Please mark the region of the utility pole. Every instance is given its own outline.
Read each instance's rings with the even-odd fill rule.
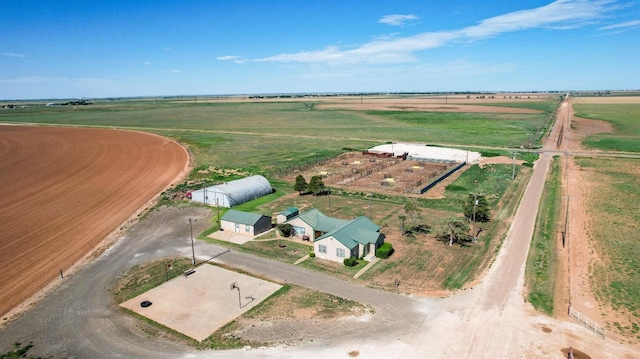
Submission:
[[[371,202],[372,193],[368,193],[369,201],[369,219],[372,219]]]
[[[217,216],[217,223],[219,227],[220,225],[220,211],[218,199],[217,194],[216,196],[216,200]]]
[[[478,204],[478,200],[477,197],[480,196],[476,193],[473,193],[474,200],[473,205],[472,224],[472,231],[473,241],[474,243],[477,242],[477,238],[475,232],[476,213],[476,209]]]
[[[196,264],[195,254],[193,238],[192,225],[192,219],[190,218],[189,217],[190,235],[191,239],[192,255],[192,260],[194,267]]]
[[[517,152],[514,151],[513,154],[513,165],[512,176],[512,180],[516,179],[515,178],[515,166],[516,162],[515,164],[516,156]]]

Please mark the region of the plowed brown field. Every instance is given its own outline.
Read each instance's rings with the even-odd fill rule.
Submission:
[[[4,314],[38,291],[83,257],[185,171],[189,155],[178,143],[156,135],[123,130],[0,126],[0,275],[0,313]]]

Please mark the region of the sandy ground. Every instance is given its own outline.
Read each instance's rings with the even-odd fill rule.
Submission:
[[[583,314],[602,325],[606,324],[605,321],[614,322],[617,314],[608,305],[598,302],[591,287],[590,279],[592,266],[601,260],[596,252],[593,241],[589,233],[590,217],[594,213],[590,213],[588,204],[590,192],[595,190],[598,185],[591,178],[589,172],[576,165],[573,157],[565,157],[563,161],[564,166],[563,171],[564,191],[563,206],[569,205],[566,251],[561,250],[559,254],[563,267],[561,272],[560,283],[564,291],[557,293],[556,304],[565,303],[569,304]],[[581,118],[571,116],[571,126],[565,126],[565,141],[559,148],[566,151],[577,151],[584,150],[581,145],[582,141],[589,135],[599,133],[608,133],[613,132],[613,126],[609,122]],[[631,103],[628,98],[578,98],[573,101],[584,103]],[[624,339],[610,331],[606,334],[614,340],[620,341]],[[566,215],[561,219],[564,221]]]
[[[0,271],[3,275],[0,291],[0,313],[5,314],[32,295],[43,291],[52,280],[68,274],[71,267],[78,263],[107,237],[121,229],[127,220],[133,221],[142,208],[177,177],[184,173],[189,158],[186,150],[175,142],[159,136],[131,131],[42,127],[0,126],[0,168],[7,169],[0,172],[0,194],[3,204],[0,209]]]

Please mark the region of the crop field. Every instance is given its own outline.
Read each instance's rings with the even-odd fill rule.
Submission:
[[[608,121],[614,126],[614,133],[608,133],[594,134],[589,136],[584,140],[583,144],[586,148],[613,151],[640,152],[640,120],[640,96],[632,98],[615,98],[599,99],[595,104],[592,99],[579,98],[575,100],[574,109],[576,116],[585,118]],[[626,99],[626,101],[621,101],[621,99]],[[605,100],[609,100],[608,104]]]
[[[128,219],[183,173],[188,161],[187,153],[180,145],[159,136],[130,131],[115,131],[104,129],[89,129],[5,126],[0,126],[0,194],[4,204],[0,210],[0,270],[4,276],[0,289],[0,313],[4,315],[15,306],[35,293],[41,291],[49,282],[65,273],[105,239],[112,232],[122,228]]]

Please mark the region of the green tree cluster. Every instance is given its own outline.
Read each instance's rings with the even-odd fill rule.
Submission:
[[[490,219],[490,213],[489,204],[485,196],[481,194],[469,194],[468,198],[463,204],[463,209],[465,217],[469,219],[469,221],[480,222],[488,222]]]

